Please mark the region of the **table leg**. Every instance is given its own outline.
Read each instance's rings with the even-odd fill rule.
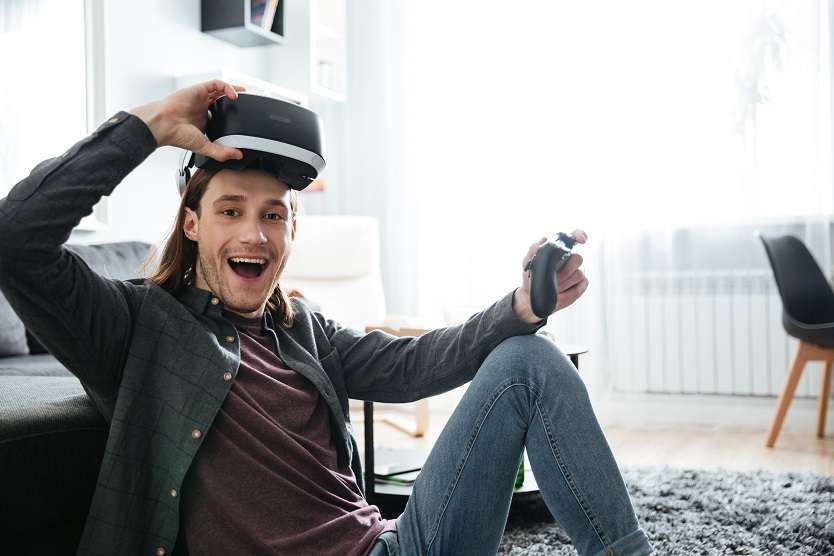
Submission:
[[[373,410],[373,401],[364,401],[363,407],[364,413],[364,428],[365,432],[364,445],[364,450],[365,498],[369,504],[373,504],[375,496],[374,488],[375,484],[374,465]]]

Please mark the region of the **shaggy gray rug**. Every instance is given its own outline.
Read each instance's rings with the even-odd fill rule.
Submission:
[[[703,555],[710,554],[757,555],[834,555],[834,477],[792,473],[681,470],[669,468],[626,468],[623,472],[639,521],[659,555]],[[513,502],[499,553],[503,555],[563,555],[576,554],[569,539],[556,523],[541,498],[536,496],[531,499]]]

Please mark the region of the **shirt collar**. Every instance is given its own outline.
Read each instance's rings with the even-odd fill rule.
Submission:
[[[274,321],[271,312],[267,306],[264,312],[264,326],[270,330],[274,330]]]
[[[202,314],[215,318],[222,318],[222,313],[224,306],[223,301],[218,299],[216,304],[211,302],[215,297],[212,292],[189,285],[184,288],[178,296],[178,299],[195,313]],[[268,307],[266,307],[262,316],[262,323],[264,327],[274,330],[274,321]]]
[[[203,314],[207,312],[207,307],[217,308],[217,315],[222,310],[218,308],[223,304],[219,301],[217,305],[211,305],[211,300],[214,296],[211,292],[189,285],[182,289],[177,296],[180,302],[184,304],[194,312],[199,314]],[[215,311],[209,310],[212,314]]]

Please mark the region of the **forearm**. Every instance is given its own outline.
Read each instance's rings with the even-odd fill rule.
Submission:
[[[499,343],[509,337],[534,333],[546,323],[540,318],[535,323],[524,322],[513,309],[515,292],[511,292],[483,311],[472,316],[460,325],[433,330],[418,338],[394,338],[381,332],[375,332],[362,336],[355,336],[348,330],[342,330],[330,337],[342,356],[348,390],[350,397],[390,402],[406,402],[446,392],[471,380],[486,357]]]
[[[125,112],[120,112],[97,129],[94,133],[78,142],[62,155],[42,162],[25,178],[11,189],[7,197],[0,200],[0,257],[15,253],[15,258],[41,258],[45,255],[57,256],[59,249],[68,239],[72,231],[84,217],[90,214],[101,197],[109,195],[128,173],[141,163],[156,147],[156,142],[147,125],[138,118]]]

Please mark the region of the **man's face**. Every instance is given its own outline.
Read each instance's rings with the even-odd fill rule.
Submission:
[[[188,207],[183,228],[185,235],[198,244],[195,287],[213,292],[222,301],[226,309],[246,317],[260,317],[287,261],[295,235],[296,221],[290,209],[290,190],[287,185],[265,172],[254,170],[222,170],[212,177],[200,202],[200,217]]]

